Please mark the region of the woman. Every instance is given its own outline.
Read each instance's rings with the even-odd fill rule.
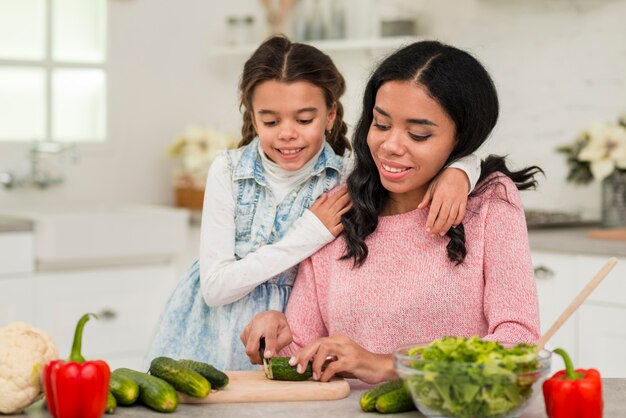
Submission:
[[[468,336],[474,335],[508,344],[535,342],[539,335],[539,315],[525,221],[518,191],[535,185],[534,175],[541,170],[535,166],[514,173],[508,169],[502,157],[492,156],[483,162],[480,180],[470,198],[465,222],[438,240],[430,240],[423,228],[427,215],[417,204],[442,168],[450,161],[472,153],[486,141],[498,118],[498,99],[492,80],[479,62],[466,52],[437,42],[418,42],[399,50],[385,60],[372,75],[366,87],[362,114],[354,135],[355,167],[347,182],[353,208],[343,216],[344,234],[303,262],[285,314],[271,311],[258,314],[240,336],[252,363],[259,363],[259,338],[265,337],[267,358],[281,350],[281,355],[292,355],[291,364],[303,371],[308,361],[313,361],[314,378],[325,382],[336,373],[350,374],[368,383],[377,383],[395,377],[391,355],[396,346],[427,341],[447,335]],[[321,369],[329,357],[334,360]]]

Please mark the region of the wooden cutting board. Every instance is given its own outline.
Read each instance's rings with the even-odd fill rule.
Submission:
[[[225,389],[217,391],[212,391],[206,398],[194,398],[180,393],[180,403],[234,403],[257,402],[295,401],[328,400],[343,399],[349,395],[350,389],[349,383],[342,379],[334,379],[326,383],[310,380],[299,382],[277,381],[266,379],[263,371],[229,371],[225,372],[229,377],[229,383]]]
[[[588,236],[593,239],[616,240],[622,240],[626,241],[626,228],[614,228],[610,229],[605,229],[591,230],[588,232]]]

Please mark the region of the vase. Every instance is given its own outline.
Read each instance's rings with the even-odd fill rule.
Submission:
[[[615,170],[612,174],[603,180],[602,187],[602,225],[605,227],[613,227],[626,226],[626,170]]]
[[[204,189],[199,189],[191,187],[175,187],[175,202],[177,207],[185,208],[193,210],[202,210],[203,204],[204,193]]]

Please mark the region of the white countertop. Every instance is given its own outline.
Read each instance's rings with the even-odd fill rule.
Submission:
[[[626,257],[626,241],[616,240],[593,239],[588,237],[588,233],[594,228],[561,228],[559,229],[541,229],[529,231],[529,238],[531,250],[536,251],[543,251],[563,253],[612,256],[619,257]]]
[[[6,216],[0,216],[0,233],[5,232],[17,232],[32,231],[34,227],[33,222],[28,220],[14,217]]]

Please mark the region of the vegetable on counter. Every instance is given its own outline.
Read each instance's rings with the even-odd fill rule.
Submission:
[[[132,380],[139,386],[139,400],[145,405],[159,412],[174,412],[179,404],[179,397],[174,387],[160,378],[127,368],[119,368],[112,373],[119,374]]]
[[[542,384],[547,416],[553,418],[599,418],[603,416],[603,404],[601,376],[596,369],[574,369],[573,364],[569,356],[564,350],[559,348],[552,351],[564,359],[566,369],[556,373]]]
[[[192,360],[183,359],[178,361],[181,365],[198,373],[208,380],[210,384],[212,389],[223,389],[228,385],[229,381],[228,375],[217,369],[211,365],[206,363],[201,362]]]
[[[377,398],[375,407],[377,412],[385,414],[390,414],[404,412],[414,410],[416,409],[409,392],[403,387],[381,395],[378,399]]]
[[[191,396],[199,398],[204,398],[210,394],[211,386],[207,379],[198,373],[184,366],[175,360],[167,357],[157,357],[150,363],[149,373],[153,376],[160,378],[171,384],[177,390]]]
[[[0,413],[5,414],[19,413],[37,400],[41,398],[43,391],[39,376],[41,370],[46,363],[58,357],[57,349],[48,334],[24,322],[15,322],[0,328]]]
[[[534,346],[523,344],[510,348],[505,348],[497,342],[486,341],[476,337],[444,337],[424,346],[414,347],[408,351],[409,356],[420,355],[413,363],[411,367],[421,371],[420,375],[408,377],[406,384],[413,392],[416,403],[443,415],[459,417],[481,417],[486,418],[503,416],[521,406],[532,395],[532,385],[540,377],[540,373],[533,373],[539,368],[539,358]]]
[[[108,392],[107,398],[107,402],[105,412],[107,414],[114,414],[117,407],[117,402],[115,398],[111,392]]]
[[[361,396],[360,401],[361,409],[365,412],[395,413],[407,411],[416,409],[413,402],[401,379],[386,382],[375,387],[366,392]]]
[[[119,373],[115,369],[111,374],[109,386],[109,390],[116,400],[119,405],[129,406],[135,403],[139,395],[139,387],[133,380]]]
[[[264,371],[266,378],[271,380],[292,381],[303,381],[312,377],[312,364],[309,362],[306,369],[303,373],[298,373],[296,367],[289,364],[290,357],[273,357],[264,361]]]
[[[44,366],[43,379],[47,406],[50,413],[54,418],[76,417],[87,418],[100,418],[105,412],[109,390],[110,369],[107,363],[101,360],[86,361],[81,353],[83,329],[85,324],[93,314],[85,314],[79,320],[76,328],[69,361],[57,360],[50,361]]]

